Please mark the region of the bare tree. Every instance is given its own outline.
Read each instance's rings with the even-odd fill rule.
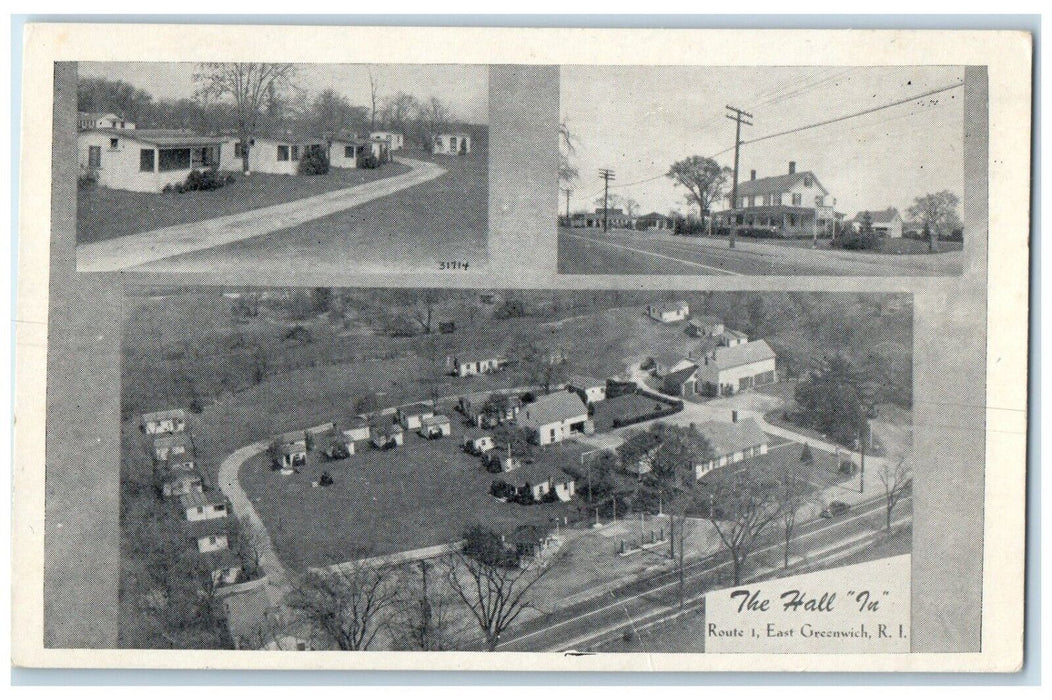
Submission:
[[[436,298],[433,290],[425,290],[417,303],[413,309],[413,317],[420,326],[424,334],[430,335],[433,331],[432,326],[432,320]]]
[[[911,466],[905,457],[898,457],[894,464],[890,459],[886,460],[878,470],[878,478],[883,486],[885,499],[886,531],[890,533],[892,520],[892,513],[896,505],[909,490],[912,484],[913,475]]]
[[[339,572],[312,570],[293,582],[285,601],[288,607],[299,614],[304,620],[322,632],[341,650],[368,650],[388,619],[397,598],[392,567],[370,564],[356,560],[341,565]]]
[[[709,510],[709,519],[732,559],[734,585],[739,585],[746,562],[764,531],[780,516],[778,501],[779,485],[746,468],[738,469],[729,479],[720,481],[714,488],[711,494]]]
[[[450,587],[467,607],[484,635],[487,651],[495,651],[502,635],[526,609],[535,608],[527,596],[531,589],[552,570],[555,560],[543,561],[539,559],[520,565],[520,558],[516,552],[507,548],[499,534],[476,525],[466,533],[466,543],[461,550],[452,554],[448,559],[447,578]]]
[[[372,69],[367,69],[370,91],[370,98],[371,102],[370,117],[370,129],[375,129],[378,109],[378,97],[379,83],[373,73]]]
[[[777,493],[783,539],[783,567],[788,569],[791,553],[791,545],[799,512],[808,501],[809,492],[807,488],[807,482],[799,476],[796,465],[790,462],[786,466],[783,472],[780,487]],[[801,461],[805,461],[805,455],[810,456],[810,449],[805,445],[804,451],[801,455]]]
[[[294,64],[282,63],[200,63],[192,78],[197,85],[197,96],[201,99],[229,97],[234,102],[244,172],[248,174],[250,170],[249,154],[251,147],[251,140],[262,112],[279,99],[281,91],[290,87],[296,71]]]
[[[405,134],[409,120],[419,111],[419,102],[416,97],[403,91],[399,91],[384,100],[383,117],[387,125]]]
[[[401,568],[402,579],[398,586],[400,594],[391,626],[394,645],[398,648],[428,651],[445,651],[457,649],[459,645],[458,623],[463,619],[456,615],[454,596],[443,576],[433,576],[436,564],[429,560],[423,560]]]
[[[560,124],[559,134],[560,146],[559,179],[561,184],[565,185],[569,185],[578,180],[579,176],[578,168],[572,163],[571,158],[576,152],[577,140],[576,136],[572,133],[566,121],[564,119]]]
[[[420,105],[418,116],[421,143],[426,147],[430,146],[435,135],[444,130],[452,119],[452,113],[449,107],[437,97],[432,96],[425,102]]]

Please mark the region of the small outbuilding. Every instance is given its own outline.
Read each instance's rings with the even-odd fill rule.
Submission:
[[[449,417],[439,414],[423,418],[418,433],[423,437],[430,439],[435,439],[451,435],[451,423]]]
[[[179,508],[187,521],[196,521],[227,517],[229,510],[226,499],[213,492],[192,492],[179,497]]]
[[[459,155],[468,155],[471,151],[471,138],[469,134],[462,132],[457,132],[453,133],[446,133],[436,134],[432,137],[431,150],[432,154]]]
[[[183,409],[172,409],[163,411],[143,414],[141,418],[141,430],[148,435],[179,433],[185,431],[187,426],[185,413]]]
[[[419,429],[422,425],[424,420],[435,416],[434,408],[428,404],[424,403],[418,403],[398,408],[395,415],[398,422],[404,429],[409,430]]]

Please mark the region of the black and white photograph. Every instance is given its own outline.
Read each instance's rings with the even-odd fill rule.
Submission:
[[[443,65],[311,65],[259,63],[81,63],[77,96],[77,253],[79,270],[189,272],[228,275],[250,268],[267,278],[297,279],[304,271],[333,276],[357,272],[395,271],[484,264],[488,256],[488,66]]]
[[[904,294],[712,293],[591,291],[182,287],[129,289],[122,351],[121,648],[323,650],[705,652],[705,595],[715,590],[909,555],[912,537],[912,300]]]
[[[561,75],[559,271],[574,274],[931,276],[960,274],[966,230],[962,221],[964,66],[748,66],[562,66]]]
[[[34,669],[152,669],[182,671],[348,672],[669,673],[1018,671],[1024,660],[1028,510],[1028,366],[1031,38],[1027,32],[692,29],[28,22],[24,34],[19,186],[12,548],[13,664]]]

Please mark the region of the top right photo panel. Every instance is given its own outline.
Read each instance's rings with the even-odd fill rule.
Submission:
[[[898,276],[960,276],[971,235],[985,237],[986,223],[966,220],[964,203],[966,172],[965,133],[985,138],[985,123],[968,128],[965,95],[973,86],[963,66],[572,66],[561,67],[558,271],[563,274]]]

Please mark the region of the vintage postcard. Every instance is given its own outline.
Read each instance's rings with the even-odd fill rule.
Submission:
[[[1023,662],[1031,36],[1012,32],[512,29],[34,24],[26,31],[14,501],[14,663],[38,667],[622,671],[1017,671]]]

